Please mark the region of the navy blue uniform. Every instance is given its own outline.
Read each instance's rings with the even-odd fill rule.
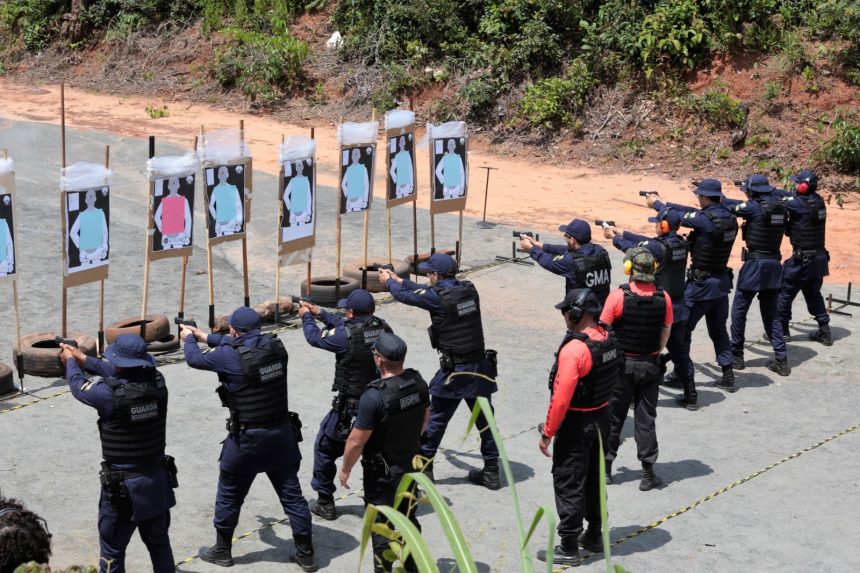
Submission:
[[[683,342],[677,356],[673,355],[676,373],[691,381],[694,375],[694,366],[690,356],[692,333],[699,321],[705,318],[709,335],[712,341],[717,361],[720,366],[728,366],[732,364],[731,342],[726,328],[729,312],[728,295],[732,288],[732,277],[729,271],[697,279],[688,279],[684,295],[684,301],[688,311],[687,324]],[[664,203],[658,200],[653,207],[656,211],[660,211],[665,207],[673,208],[682,213],[681,226],[693,229],[687,242],[700,241],[709,242],[714,227],[710,220],[703,212],[707,211],[719,218],[731,217],[731,212],[720,204],[712,204],[702,210],[687,206],[673,203]]]
[[[567,244],[550,244],[544,243],[542,248],[534,246],[530,250],[529,254],[541,267],[553,273],[564,277],[566,291],[581,287],[592,287],[594,284],[587,284],[587,278],[579,275],[574,254],[586,257],[596,256],[605,251],[604,247],[588,242],[575,251],[569,251]],[[601,277],[601,283],[609,284],[608,268],[605,277]]]
[[[102,486],[99,505],[100,572],[105,573],[109,569],[111,573],[124,573],[126,548],[136,528],[148,550],[155,573],[174,572],[175,564],[169,539],[170,509],[176,502],[167,471],[163,466],[146,468],[133,464],[108,464],[111,470],[142,474],[124,480],[131,503],[131,509],[118,507],[108,500],[106,488]],[[100,420],[109,420],[115,418],[113,390],[101,379],[88,381],[76,360],[68,359],[66,366],[66,378],[73,396],[81,402],[98,410]],[[88,356],[85,362],[84,369],[105,378],[117,377],[116,369],[109,363]],[[127,369],[120,374],[120,380],[137,381],[142,369]]]
[[[792,303],[799,292],[803,293],[809,313],[814,316],[819,325],[828,325],[830,320],[821,292],[824,277],[829,275],[829,255],[823,250],[818,253],[795,253],[784,261],[782,289],[778,301],[778,310],[781,321],[786,325],[792,318]],[[792,225],[805,225],[810,217],[809,208],[804,197],[786,194],[782,201],[789,214],[787,233]],[[807,196],[818,195],[814,191]]]
[[[746,316],[757,294],[764,328],[774,350],[776,359],[781,362],[787,359],[786,348],[782,324],[779,319],[777,302],[782,284],[782,266],[779,258],[747,258],[743,263],[738,275],[735,294],[731,309],[731,342],[733,353],[741,355],[744,349]],[[760,222],[762,218],[762,208],[758,200],[753,199],[745,201],[728,199],[723,199],[721,203],[736,215],[749,223]],[[764,195],[765,201],[781,201],[780,197],[775,193]]]
[[[455,364],[453,372],[439,369],[429,384],[431,399],[431,413],[429,422],[422,438],[421,455],[430,458],[434,457],[447,427],[461,400],[465,400],[468,407],[473,410],[476,397],[482,396],[490,400],[491,394],[498,389],[495,382],[470,374],[476,373],[493,379],[496,374],[494,365],[487,359]],[[387,283],[387,288],[395,299],[405,304],[433,312],[443,311],[443,306],[437,292],[428,285],[422,285],[405,278],[401,284],[390,278]],[[482,457],[485,461],[498,460],[498,450],[490,432],[480,432]],[[461,283],[455,278],[442,278],[437,284],[441,287],[457,288]],[[481,415],[478,420],[478,428],[486,427],[485,419]]]
[[[220,461],[220,473],[213,524],[218,531],[233,531],[237,525],[242,504],[257,474],[265,472],[280,498],[283,509],[288,516],[294,537],[311,535],[311,519],[307,501],[303,496],[297,475],[300,466],[301,456],[291,422],[287,421],[272,427],[243,429],[236,435],[229,433],[224,440]],[[213,348],[213,352],[203,353],[193,335],[186,336],[184,350],[187,363],[192,368],[216,372],[228,392],[234,392],[244,385],[244,381],[239,352],[229,344],[234,340],[231,336],[210,334],[207,340],[208,345]],[[238,336],[235,341],[251,348],[267,346],[268,338],[262,336],[258,329]]]
[[[673,322],[666,348],[676,368],[677,364],[676,356],[681,356],[683,351],[689,311],[684,299],[679,297],[678,301],[672,298]],[[663,247],[656,237],[652,238],[630,232],[625,230],[622,234],[613,236],[613,245],[623,252],[637,246],[647,248],[654,256],[658,263],[663,264]],[[671,248],[685,240],[674,231],[670,232],[660,237],[668,242]]]
[[[358,405],[357,400],[348,400],[344,406],[344,410],[342,415],[333,407],[321,421],[320,428],[315,441],[314,462],[311,486],[321,497],[331,499],[336,489],[334,481],[337,471],[336,460],[343,456],[346,440],[357,413]],[[339,354],[347,352],[350,348],[349,336],[346,329],[345,324],[353,322],[363,322],[371,318],[371,315],[357,316],[349,322],[342,316],[321,309],[318,317],[327,328],[320,329],[311,313],[304,314],[302,321],[303,332],[307,341],[311,346]]]

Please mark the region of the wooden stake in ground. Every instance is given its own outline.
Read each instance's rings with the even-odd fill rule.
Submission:
[[[98,339],[98,352],[100,356],[103,356],[104,350],[104,299],[105,287],[104,278],[100,279],[99,294],[99,316]],[[105,169],[109,169],[109,152],[110,148],[107,144],[105,147],[105,152],[104,163]]]
[[[212,250],[211,242],[207,239],[207,261],[208,283],[208,290],[209,312],[208,322],[210,330],[214,330],[215,323],[214,298],[214,280],[213,273]],[[205,146],[205,126],[201,125],[200,132],[200,139],[201,145]],[[205,217],[207,232],[207,237],[209,232],[209,216]],[[204,173],[206,168],[201,166]],[[204,203],[204,210],[208,208]],[[204,174],[204,186],[206,180]],[[206,198],[205,192],[203,197]]]
[[[178,313],[177,314],[180,319],[184,319],[185,294],[186,284],[186,279],[188,256],[186,255],[182,257],[181,268],[180,292]],[[193,141],[192,149],[196,154],[198,140],[198,136],[195,134]],[[181,330],[181,326],[177,326],[177,333]],[[196,178],[195,180],[195,187],[196,185]]]
[[[65,124],[65,111],[64,84],[61,83],[60,95],[61,97],[61,166],[64,170],[66,166]],[[65,281],[63,281],[62,291],[61,330],[61,336],[65,338],[67,335],[67,291]],[[61,210],[60,208],[61,226],[63,237],[65,237],[66,229],[64,213],[65,205],[65,195],[61,192],[60,197]],[[65,253],[65,247],[63,244],[61,252]]]
[[[243,281],[244,295],[244,306],[250,307],[249,280],[247,246],[247,230],[246,228],[241,240],[242,242]],[[240,120],[240,156],[244,156],[243,140],[244,142],[244,120]],[[243,216],[246,226],[248,221],[247,204],[244,189],[242,194],[243,206]]]
[[[146,340],[146,317],[148,302],[148,292],[150,268],[151,261],[149,255],[149,244],[152,231],[150,224],[153,208],[152,199],[154,192],[154,182],[148,182],[149,194],[147,200],[149,204],[145,237],[145,249],[143,292],[141,312],[140,337]],[[149,147],[148,158],[151,159],[155,156],[155,136],[149,136]]]

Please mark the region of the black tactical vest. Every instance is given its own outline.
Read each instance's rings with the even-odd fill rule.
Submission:
[[[462,281],[458,287],[448,287],[437,285],[432,286],[439,297],[443,308],[441,312],[431,311],[431,342],[435,349],[448,353],[456,357],[461,357],[484,352],[484,339],[481,318],[479,296],[473,284],[468,281]]]
[[[656,272],[656,284],[668,292],[674,303],[683,301],[686,284],[686,269],[688,250],[686,241],[681,237],[659,237],[655,239],[662,245],[662,260]]]
[[[575,333],[572,337],[584,342],[590,350],[592,359],[592,368],[586,376],[580,378],[570,404],[571,408],[588,409],[596,408],[606,403],[610,397],[617,382],[619,374],[620,352],[617,339],[611,327],[606,327],[608,334],[607,340],[596,342],[583,333]]]
[[[98,423],[104,461],[112,463],[146,465],[160,462],[164,456],[166,440],[166,421],[168,394],[163,375],[152,367],[145,370],[150,380],[145,382],[107,378],[103,381],[110,387],[113,394],[114,417],[110,419],[100,419]]]
[[[786,210],[782,202],[772,198],[763,197],[754,199],[760,206],[761,214],[754,220],[749,219],[745,221],[742,230],[742,236],[746,244],[748,251],[765,256],[760,258],[780,258],[780,248],[785,229],[786,217]]]
[[[793,200],[802,200],[806,202],[808,213],[808,217],[802,225],[797,221],[791,221],[789,236],[792,247],[796,250],[810,250],[823,249],[825,245],[826,207],[824,202],[819,194],[805,195],[796,195]]]
[[[576,269],[576,282],[572,283],[568,281],[566,285],[568,292],[576,288],[590,288],[595,294],[602,305],[605,301],[610,291],[611,271],[611,262],[607,251],[599,245],[595,245],[595,255],[584,256],[577,251],[571,253]]]
[[[366,320],[344,323],[349,341],[349,350],[336,356],[335,375],[333,390],[352,398],[359,398],[367,385],[372,380],[378,375],[373,359],[372,346],[376,339],[384,333],[393,331],[384,320],[374,316]]]
[[[692,252],[692,267],[696,270],[719,274],[725,272],[732,248],[737,235],[738,225],[735,217],[731,215],[724,217],[717,217],[707,208],[699,212],[711,221],[713,228],[709,233],[698,233],[693,243]]]
[[[231,393],[224,384],[218,393],[231,412],[231,419],[250,428],[257,427],[269,427],[282,423],[288,419],[288,396],[287,377],[288,355],[281,341],[274,335],[269,335],[269,345],[262,347],[247,347],[236,341],[230,345],[239,352],[245,384]]]
[[[376,388],[381,392],[385,407],[385,412],[380,424],[375,428],[364,450],[364,458],[369,459],[380,453],[387,463],[408,463],[411,458],[419,452],[421,431],[426,408],[429,404],[429,392],[427,384],[416,370],[406,369],[401,375],[385,379],[379,379],[369,383],[368,388]]]
[[[641,296],[633,293],[628,284],[620,287],[624,292],[622,316],[613,323],[623,351],[628,354],[643,355],[651,354],[660,350],[660,340],[666,312],[666,301],[663,290],[658,287],[652,296]]]

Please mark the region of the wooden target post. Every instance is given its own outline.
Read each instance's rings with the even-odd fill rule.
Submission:
[[[235,240],[241,240],[243,277],[243,304],[250,307],[249,281],[247,249],[247,225],[250,221],[252,185],[252,159],[245,154],[244,135],[244,120],[239,121],[238,155],[232,159],[226,160],[219,158],[207,160],[205,151],[207,147],[205,126],[201,126],[199,140],[203,153],[201,168],[203,179],[207,236],[207,262],[209,301],[209,328],[215,329],[215,303],[213,257],[212,250],[215,245]],[[232,177],[238,179],[241,173],[242,190],[238,202],[242,209],[241,221],[231,223],[233,227],[229,232],[219,228],[222,224],[216,220],[210,204],[213,200],[212,194],[222,185],[229,188],[229,182],[225,179]],[[219,186],[214,183],[216,168],[218,172]],[[225,180],[221,181],[223,169]],[[239,229],[234,229],[238,223]]]
[[[395,206],[409,202],[412,206],[414,269],[417,275],[417,208],[416,145],[414,113],[410,113],[403,110],[396,110],[386,114],[385,127],[386,173],[386,232],[388,252],[388,264],[393,264],[392,225],[392,210]],[[410,175],[408,184],[403,183],[404,172]],[[408,155],[409,162],[405,161]]]
[[[458,230],[458,239],[455,246],[455,256],[458,268],[462,257],[463,223],[468,191],[468,143],[465,122],[449,122],[438,126],[428,126],[428,138],[430,146],[429,160],[430,164],[431,194],[430,210],[431,214],[431,253],[436,253],[435,236],[435,214],[459,211]]]
[[[16,211],[16,191],[14,170],[10,170],[0,174],[0,189],[5,190],[2,197],[4,204],[0,204],[0,209],[8,210],[8,216],[5,220],[7,233],[12,245],[11,253],[7,251],[7,257],[11,254],[11,265],[0,278],[0,282],[10,281],[12,285],[12,291],[15,316],[16,342],[19,350],[15,358],[15,364],[18,374],[20,387],[0,400],[10,399],[26,392],[24,385],[23,354],[21,350],[21,331],[19,298],[17,285],[18,271],[18,238],[15,231]],[[8,161],[8,150],[2,149],[2,158],[4,162]],[[0,240],[6,241],[7,237],[0,237]]]

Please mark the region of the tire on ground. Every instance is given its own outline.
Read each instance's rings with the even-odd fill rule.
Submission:
[[[371,292],[383,292],[386,290],[384,285],[378,280],[378,272],[381,266],[388,264],[386,257],[368,257],[367,290]],[[364,263],[363,259],[349,261],[344,265],[343,276],[354,278],[358,281],[360,287],[362,276],[362,270]],[[407,261],[397,259],[393,259],[391,264],[394,268],[395,273],[402,278],[408,278],[411,270]]]
[[[146,332],[145,341],[149,343],[158,341],[164,338],[170,334],[170,323],[166,315],[158,314],[151,314],[142,319],[146,321]],[[131,317],[114,322],[105,329],[105,337],[107,344],[113,344],[116,338],[122,334],[130,333],[140,335],[141,317]]]
[[[428,261],[431,256],[431,252],[427,252],[423,253],[418,253],[418,262],[420,263]],[[405,260],[409,267],[409,272],[416,272],[413,268],[413,264],[415,259],[415,255],[409,255]],[[454,257],[456,252],[450,249],[440,249],[435,252],[447,254]],[[422,276],[426,276],[426,273],[418,271],[418,275]]]
[[[12,368],[3,363],[0,363],[0,395],[6,394],[15,390],[14,377]]]
[[[307,279],[303,280],[301,284],[301,296],[304,297],[310,296],[314,303],[321,306],[330,307],[335,307],[338,301],[338,295],[336,295],[337,278],[334,276],[321,276],[317,277],[311,277],[311,292],[308,296]],[[354,278],[343,276],[340,279],[339,297],[344,298],[351,292],[359,287],[359,281]]]
[[[177,334],[168,334],[168,336],[156,341],[147,344],[147,352],[152,353],[158,353],[171,352],[180,348],[180,341]]]
[[[17,360],[18,353],[22,354],[24,374],[46,377],[59,377],[64,375],[65,369],[59,359],[60,351],[59,345],[54,338],[60,334],[56,332],[39,332],[23,336],[20,341],[20,349],[17,345],[13,347],[13,359]],[[90,356],[96,356],[96,341],[93,337],[80,333],[70,333],[68,337],[76,341],[80,350]]]

